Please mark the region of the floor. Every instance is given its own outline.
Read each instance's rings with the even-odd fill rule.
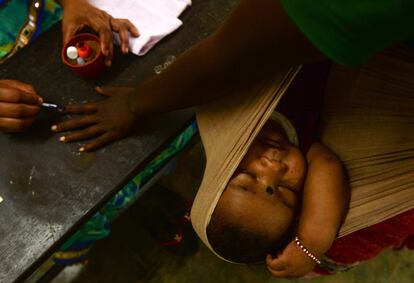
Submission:
[[[138,223],[142,217],[149,219],[156,214],[156,205],[150,206],[157,199],[156,190],[150,191],[114,223],[113,231],[110,237],[96,244],[92,252],[89,263],[84,266],[75,266],[67,268],[57,277],[53,281],[53,283],[136,283],[142,282],[153,283],[212,283],[244,283],[301,282],[318,283],[333,282],[338,283],[371,282],[379,283],[383,282],[414,283],[414,252],[403,250],[399,252],[385,251],[375,259],[361,264],[348,272],[335,275],[309,279],[285,280],[272,278],[263,266],[248,266],[228,264],[218,259],[206,248],[200,242],[193,242],[190,251],[198,246],[198,250],[188,256],[181,256],[169,253],[162,249]],[[201,180],[204,161],[202,147],[199,142],[181,156],[173,173],[164,177],[159,183],[178,192],[187,199],[191,199]]]

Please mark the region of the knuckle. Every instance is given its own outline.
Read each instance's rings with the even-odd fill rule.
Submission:
[[[56,125],[56,132],[60,132],[65,130],[66,129],[65,126],[65,122],[63,122]]]
[[[100,10],[101,17],[106,20],[109,18],[110,18],[109,14],[106,12],[102,10]]]
[[[24,100],[26,97],[26,95],[22,92],[14,90],[10,90],[9,95],[11,95],[15,97],[16,101],[20,102]]]
[[[64,143],[68,143],[73,141],[74,139],[73,138],[73,134],[68,134],[70,135],[66,135],[65,138]]]
[[[125,30],[122,30],[120,35],[124,37],[126,39],[130,38],[129,37],[129,34],[127,29],[123,29]]]
[[[111,42],[112,38],[112,33],[110,28],[104,27],[102,26],[98,28],[97,32],[102,36],[102,40],[106,42],[107,43]]]
[[[11,91],[12,95],[14,95],[15,96],[17,101],[20,102],[27,101],[25,100],[29,101],[31,100],[29,96],[23,92],[22,91],[18,91],[14,90],[15,91]]]
[[[0,97],[3,99],[7,99],[7,98],[15,96],[14,94],[13,96],[14,91],[8,88],[0,88]]]
[[[58,126],[56,131],[59,132],[63,132],[69,130],[69,126],[68,128],[65,124],[62,124]]]
[[[26,110],[24,106],[22,105],[17,105],[14,110],[15,115],[18,117],[24,117],[26,113]]]
[[[113,31],[118,31],[119,29],[119,24],[115,21],[111,21],[110,24]]]
[[[123,30],[124,28],[124,30],[127,29],[128,29],[129,25],[129,21],[125,20],[121,20],[120,23],[120,24]]]
[[[31,84],[26,84],[27,88],[34,93],[35,91],[35,89],[33,85]]]

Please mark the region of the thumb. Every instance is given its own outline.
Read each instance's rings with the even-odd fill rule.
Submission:
[[[78,31],[83,28],[83,25],[70,24],[67,26],[64,25],[62,29],[63,35],[63,43],[66,44],[77,32]]]
[[[130,87],[109,86],[103,86],[105,87],[98,86],[94,88],[99,94],[109,97],[115,95],[119,93],[128,93],[134,90],[134,88]]]
[[[96,86],[95,88],[96,92],[97,92],[102,95],[108,97],[112,96],[113,92],[113,87],[107,86],[102,87],[100,86]]]
[[[21,82],[22,81],[12,80],[5,80],[3,81],[6,86],[8,86],[19,89],[20,90],[28,93],[31,94],[37,95],[37,94],[33,86],[33,85]]]
[[[282,255],[276,256],[278,257],[274,257],[271,255],[267,255],[266,260],[266,264],[268,268],[273,270],[276,271],[280,271],[285,269],[288,265],[288,264]]]

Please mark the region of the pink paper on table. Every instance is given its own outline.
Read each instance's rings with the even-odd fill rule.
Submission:
[[[182,21],[178,18],[183,11],[191,4],[191,0],[88,0],[92,5],[106,12],[115,18],[127,19],[133,23],[139,30],[140,36],[136,38],[130,38],[129,43],[129,49],[135,54],[140,56],[144,55],[157,43],[163,38],[173,32],[182,25]],[[119,45],[119,36],[114,33],[115,40]]]

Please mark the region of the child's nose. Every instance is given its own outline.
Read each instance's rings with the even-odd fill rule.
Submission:
[[[258,172],[256,172],[257,175],[260,182],[273,187],[276,187],[277,185],[281,180],[287,171],[287,166],[284,162],[276,160],[271,160],[265,157],[261,157],[259,160],[260,165],[258,167],[257,165]]]
[[[270,171],[275,173],[282,174],[286,173],[287,169],[287,165],[281,160],[278,160],[272,159],[266,156],[262,156],[259,160],[261,167],[266,171]]]

